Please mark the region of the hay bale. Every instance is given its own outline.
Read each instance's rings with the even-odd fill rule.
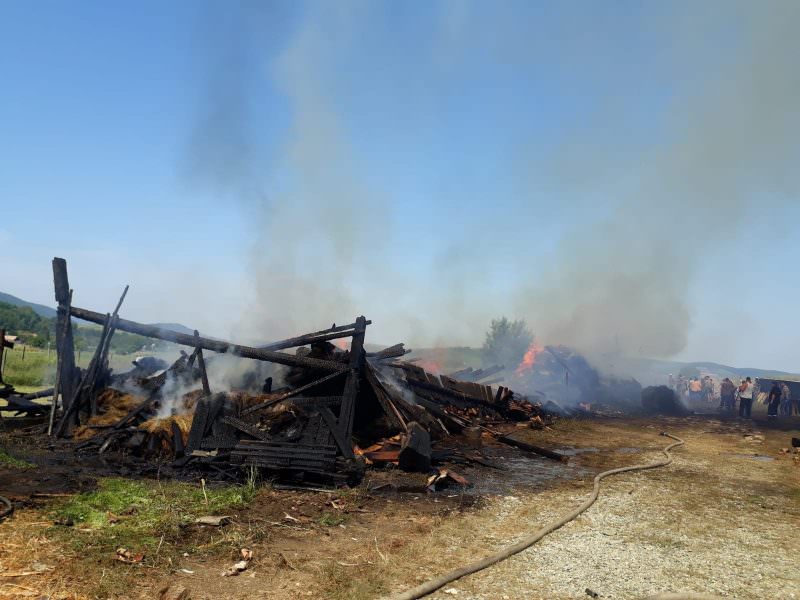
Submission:
[[[647,414],[656,414],[678,416],[689,414],[688,410],[680,401],[677,395],[673,390],[666,386],[662,385],[658,386],[650,386],[643,389],[641,393],[641,399],[642,407]]]
[[[107,388],[98,395],[97,400],[98,414],[90,418],[86,423],[75,428],[73,432],[73,440],[84,440],[92,437],[102,430],[93,429],[89,426],[111,426],[127,415],[144,401],[143,397],[125,393],[115,389]]]
[[[148,420],[139,425],[139,429],[145,431],[150,435],[154,435],[169,441],[169,448],[172,448],[172,424],[175,423],[180,430],[184,444],[188,443],[188,438],[193,418],[193,414],[185,414],[181,415],[175,415],[165,418],[161,418],[155,417]]]

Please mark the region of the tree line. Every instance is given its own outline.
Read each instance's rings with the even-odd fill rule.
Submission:
[[[0,328],[4,329],[8,335],[17,335],[23,343],[30,346],[44,348],[49,343],[55,344],[55,327],[56,319],[41,316],[28,306],[17,306],[6,303],[0,301]],[[111,345],[111,350],[117,353],[130,354],[152,346],[154,341],[139,335],[117,331],[112,338]],[[73,324],[73,333],[75,348],[80,349],[94,348],[100,340],[101,328],[93,325],[79,326]]]

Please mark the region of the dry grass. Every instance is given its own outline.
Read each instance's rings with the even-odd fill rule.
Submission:
[[[144,398],[134,395],[124,393],[114,389],[108,388],[97,396],[98,414],[88,420],[86,424],[76,427],[73,433],[73,438],[77,440],[87,439],[94,436],[99,431],[89,426],[106,426],[115,424],[143,402]]]

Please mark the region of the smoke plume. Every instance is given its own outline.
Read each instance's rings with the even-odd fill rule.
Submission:
[[[565,5],[545,11],[526,3],[440,3],[410,24],[387,3],[313,3],[273,31],[274,18],[241,18],[249,26],[220,35],[186,160],[194,183],[235,200],[251,225],[252,304],[235,332],[246,339],[275,339],[364,314],[376,321],[372,341],[478,345],[491,318],[504,314],[527,318],[541,342],[569,344],[588,353],[598,363],[615,354],[669,357],[685,349],[693,312],[689,296],[704,258],[747,240],[749,220],[758,214],[778,215],[797,197],[800,172],[795,166],[800,128],[800,72],[794,64],[800,45],[796,31],[800,2],[773,0],[765,2],[672,3],[616,14],[618,5]],[[416,219],[402,216],[404,200],[388,181],[417,180],[430,204],[415,205]],[[472,92],[504,85],[517,86],[527,94],[503,104],[482,103]],[[460,140],[443,128],[455,105],[473,110]],[[482,180],[466,166],[489,164],[495,188],[491,196],[473,190]],[[439,143],[447,147],[432,173],[423,150]],[[417,136],[419,155],[392,155],[393,148]],[[406,263],[404,253],[419,244],[430,253]],[[556,127],[535,118],[541,109],[562,120]],[[261,105],[266,87],[286,105]],[[492,75],[484,84],[472,81],[475,71]]]

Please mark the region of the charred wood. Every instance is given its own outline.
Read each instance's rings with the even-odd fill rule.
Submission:
[[[200,347],[206,350],[223,353],[229,353],[236,356],[302,368],[317,369],[325,371],[347,371],[347,366],[336,362],[295,356],[283,353],[234,344],[230,342],[201,337],[197,338],[193,335],[185,334],[120,318],[117,323],[116,328],[120,330],[191,347]],[[73,317],[95,323],[102,324],[105,316],[100,313],[77,307],[70,307],[70,313]]]

